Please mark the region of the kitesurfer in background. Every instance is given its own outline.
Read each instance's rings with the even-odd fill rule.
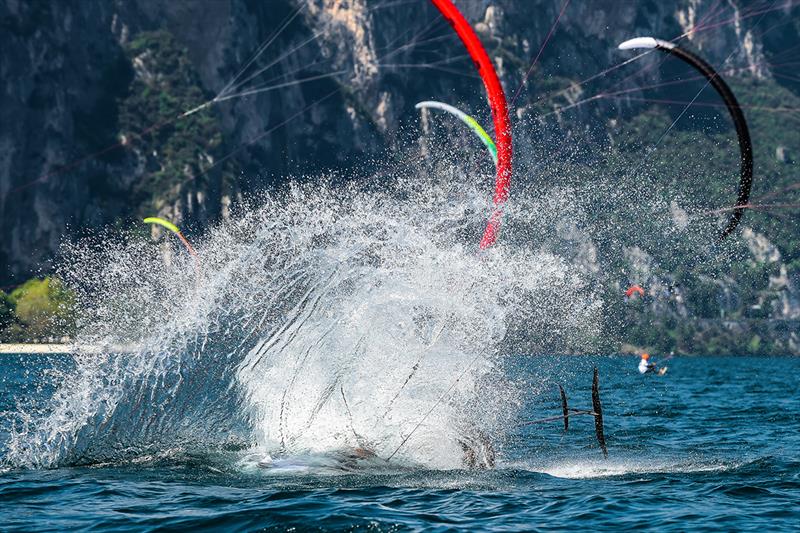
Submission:
[[[647,353],[643,353],[639,362],[638,369],[641,374],[653,373],[657,373],[659,376],[663,376],[667,371],[668,367],[664,366],[660,368],[658,368],[656,363],[650,361],[650,355]],[[670,359],[675,355],[672,352],[668,357],[662,360],[662,363]]]
[[[649,361],[650,357],[649,353],[643,353],[639,362],[638,369],[641,374],[645,374],[651,372],[656,372],[656,364]]]

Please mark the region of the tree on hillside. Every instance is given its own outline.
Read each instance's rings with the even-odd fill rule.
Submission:
[[[15,306],[17,319],[20,323],[24,340],[33,341],[49,338],[57,338],[72,334],[74,330],[74,314],[75,296],[64,284],[57,279],[47,277],[43,279],[31,279],[11,292],[10,301]]]

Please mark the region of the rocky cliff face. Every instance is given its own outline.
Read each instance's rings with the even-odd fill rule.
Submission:
[[[113,122],[106,119],[114,116],[115,94],[125,82],[117,77],[125,59],[110,30],[112,11],[106,3],[70,5],[63,3],[33,3],[11,0],[0,5],[0,33],[3,45],[0,72],[2,99],[0,110],[0,222],[2,229],[0,264],[6,281],[14,274],[27,273],[52,258],[69,224],[78,224],[91,218],[97,199],[92,198],[88,178],[103,164],[92,158],[76,163],[86,154],[94,151],[113,134]]]
[[[0,4],[0,225],[0,270],[5,285],[49,265],[65,235],[153,211],[196,229],[224,214],[237,193],[324,168],[344,168],[381,153],[398,141],[398,132],[417,116],[412,104],[424,98],[441,98],[485,110],[482,85],[473,75],[460,44],[429,2],[386,0],[222,0],[208,3],[185,0],[96,0],[37,3],[9,0]],[[786,17],[798,13],[791,3],[697,0],[622,2],[571,2],[520,95],[513,111],[519,121],[534,117],[538,95],[558,82],[583,80],[621,61],[615,45],[631,36],[650,35],[671,38],[700,27],[686,39],[713,62],[755,78],[770,79],[769,60],[798,38],[798,25]],[[457,0],[457,4],[472,22],[494,59],[511,98],[564,4],[559,0]],[[642,106],[633,100],[576,109],[565,129],[601,116],[605,122],[623,109]],[[645,58],[627,82],[631,87],[657,70],[658,58]],[[221,100],[186,120],[168,114],[221,95]],[[553,107],[585,98],[587,87],[578,87],[545,105]],[[196,80],[197,92],[175,93],[175,74],[186,80]],[[161,106],[147,112],[137,99],[144,95]],[[789,90],[799,93],[796,81],[779,79]],[[262,45],[269,45],[252,63],[248,63]],[[590,90],[602,90],[602,77]],[[488,110],[476,113],[488,123]],[[224,99],[248,90],[249,96]],[[174,64],[153,60],[164,56]],[[764,26],[781,30],[763,33]]]

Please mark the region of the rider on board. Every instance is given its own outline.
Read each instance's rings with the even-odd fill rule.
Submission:
[[[643,353],[639,362],[638,369],[641,374],[645,374],[651,372],[656,372],[656,364],[649,361],[650,357],[649,353]]]

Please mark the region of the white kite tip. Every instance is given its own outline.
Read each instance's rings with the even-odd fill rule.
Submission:
[[[623,50],[642,49],[640,48],[652,49],[658,47],[660,43],[657,39],[650,37],[638,37],[626,41],[618,45],[618,49]]]

